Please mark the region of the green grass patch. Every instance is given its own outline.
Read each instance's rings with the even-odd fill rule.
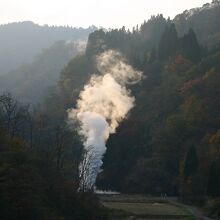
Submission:
[[[194,220],[191,214],[185,209],[169,202],[164,199],[140,196],[134,196],[119,195],[115,196],[102,196],[101,199],[103,206],[108,210],[109,214],[109,219],[112,220],[157,220],[161,219],[184,220]]]

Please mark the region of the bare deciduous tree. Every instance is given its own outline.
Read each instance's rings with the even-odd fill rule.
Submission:
[[[93,146],[89,146],[88,149],[84,150],[84,154],[83,159],[80,164],[79,167],[79,183],[80,181],[79,191],[86,192],[84,191],[89,191],[93,190],[94,186],[94,182],[92,178],[94,176],[95,172],[95,171],[92,165],[93,165],[93,161],[96,156],[94,151],[94,147]]]
[[[9,93],[0,96],[0,109],[1,119],[5,125],[6,129],[8,132],[11,138],[12,138],[19,133],[25,132],[24,129],[25,123],[27,123],[27,121],[29,113],[29,106],[19,104],[18,101],[14,99],[12,95]]]

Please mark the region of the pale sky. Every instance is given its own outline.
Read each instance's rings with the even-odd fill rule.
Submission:
[[[60,25],[78,26],[86,27],[93,25],[100,27],[111,28],[120,27],[124,25],[129,28],[141,23],[152,15],[161,13],[166,17],[170,16],[172,18],[177,14],[187,9],[200,6],[212,0],[0,0],[0,23],[7,23],[17,21],[32,21],[39,24]]]

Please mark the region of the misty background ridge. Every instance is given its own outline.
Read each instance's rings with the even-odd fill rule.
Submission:
[[[0,54],[1,58],[0,63],[0,75],[6,74],[10,71],[18,67],[22,64],[26,64],[32,62],[36,56],[36,55],[40,53],[42,49],[45,49],[49,47],[57,41],[75,41],[79,40],[86,41],[90,33],[97,29],[95,26],[93,26],[86,28],[78,28],[59,26],[50,26],[46,25],[42,26],[34,23],[30,21],[26,21],[22,22],[17,22],[1,25],[0,26]]]
[[[0,81],[0,219],[9,220],[89,220],[142,219],[202,219],[206,215],[213,219],[219,219],[220,215],[220,52],[220,0],[215,0],[200,7],[187,10],[171,19],[158,14],[129,30],[123,26],[118,29],[82,28],[41,26],[30,22],[19,22],[0,26],[0,51],[3,61]],[[94,193],[95,187],[100,190],[108,190],[121,193],[117,197],[109,195],[107,199]]]

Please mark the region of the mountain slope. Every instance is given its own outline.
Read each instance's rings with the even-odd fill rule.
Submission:
[[[214,0],[210,3],[205,4],[201,7],[196,8],[188,10],[185,10],[183,13],[176,16],[173,21],[175,24],[178,32],[181,36],[188,32],[188,31],[191,27],[195,32],[200,42],[201,43],[208,46],[209,48],[218,45],[220,45],[220,21],[219,17],[220,13],[220,1],[218,0]]]
[[[33,61],[35,55],[37,55],[43,48],[47,48],[57,41],[63,40],[67,41],[71,40],[86,40],[89,34],[96,29],[94,26],[86,29],[81,28],[63,27],[58,27],[54,26],[50,27],[46,25],[45,26],[41,26],[29,21],[24,22],[12,23],[1,25],[0,26],[0,75],[3,75],[24,63],[28,63]]]
[[[43,50],[35,59],[32,63],[23,65],[7,74],[0,77],[0,92],[9,92],[13,94],[20,100],[24,102],[33,104],[42,101],[45,97],[48,88],[54,85],[58,82],[60,72],[64,67],[81,49],[82,44],[80,46],[76,43],[71,42],[67,43],[63,41],[58,41],[48,48]]]

